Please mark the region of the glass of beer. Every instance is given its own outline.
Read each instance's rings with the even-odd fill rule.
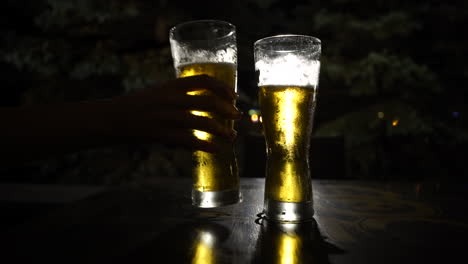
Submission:
[[[171,51],[177,78],[181,78],[196,75],[208,75],[226,83],[237,93],[237,50],[235,26],[227,22],[214,20],[199,20],[182,23],[170,29],[170,41]],[[207,208],[227,205],[241,202],[241,194],[239,186],[239,179],[236,155],[233,143],[229,143],[222,141],[214,135],[201,130],[193,130],[193,135],[199,139],[214,142],[218,140],[222,146],[222,151],[215,154],[202,151],[194,151],[192,155],[195,163],[193,168],[192,205]],[[221,118],[214,113],[192,109],[191,114],[218,120],[226,127],[233,128],[234,121]],[[202,88],[198,90],[186,92],[188,95],[195,96],[209,94],[208,90]]]
[[[254,50],[255,68],[257,72],[259,90],[258,94],[264,134],[266,142],[266,152],[267,156],[264,205],[264,213],[266,218],[274,221],[285,222],[300,222],[313,220],[314,213],[311,174],[309,164],[309,153],[319,76],[321,47],[321,41],[314,37],[302,35],[278,35],[261,39],[254,43]]]

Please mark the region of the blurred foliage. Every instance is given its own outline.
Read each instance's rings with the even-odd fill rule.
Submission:
[[[455,148],[467,143],[466,108],[462,99],[466,94],[466,65],[458,57],[466,54],[466,41],[459,37],[457,30],[466,20],[466,3],[450,1],[441,3],[422,1],[373,1],[335,1],[320,10],[315,17],[314,29],[324,42],[323,69],[321,79],[321,93],[326,89],[343,89],[336,93],[350,101],[335,118],[327,118],[316,128],[316,135],[338,135],[346,137],[348,162],[357,165],[355,170],[351,164],[348,171],[367,178],[384,177],[398,177],[396,171],[403,178],[461,177],[461,175],[449,176],[451,172],[462,172],[461,168],[448,169],[443,167],[456,165],[457,155]],[[406,164],[400,161],[406,158],[414,161]],[[455,118],[453,112],[465,113]],[[319,104],[318,115],[324,110]],[[379,118],[379,111],[383,117]]]
[[[456,155],[455,150],[468,142],[467,113],[464,101],[467,96],[466,82],[468,70],[464,61],[467,56],[467,40],[460,34],[468,17],[467,3],[460,1],[435,1],[289,0],[198,1],[194,2],[179,1],[117,0],[110,1],[98,0],[10,0],[3,2],[0,64],[6,77],[5,95],[21,98],[18,102],[23,104],[56,102],[108,97],[141,88],[151,83],[166,80],[174,76],[167,35],[170,27],[184,21],[196,19],[218,19],[230,21],[237,26],[239,53],[239,82],[240,102],[256,108],[256,83],[253,65],[253,41],[267,36],[285,33],[308,34],[322,39],[322,64],[315,132],[315,136],[336,136],[345,138],[348,171],[351,177],[374,178],[416,173],[445,175],[459,171],[445,168]],[[157,149],[158,154],[147,154],[145,160],[154,169],[138,169],[149,172],[173,164],[177,158],[167,158],[169,152]],[[402,171],[401,159],[412,160],[406,167],[414,170]],[[169,175],[181,174],[175,168],[164,171]]]

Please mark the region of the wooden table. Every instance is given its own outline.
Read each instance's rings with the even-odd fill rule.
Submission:
[[[416,184],[376,183],[349,181],[313,181],[316,215],[316,221],[298,225],[280,225],[261,220],[258,215],[262,211],[264,179],[242,178],[241,184],[244,200],[241,204],[211,209],[201,209],[190,206],[190,179],[158,179],[140,186],[113,187],[42,185],[0,185],[0,205],[3,211],[1,225],[2,260],[11,259],[16,261],[10,263],[44,262],[79,263],[393,263],[449,263],[460,257],[463,264],[465,255],[468,227],[466,186],[456,185],[450,187],[434,184]]]

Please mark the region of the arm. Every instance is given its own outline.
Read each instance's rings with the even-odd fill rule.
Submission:
[[[75,151],[114,144],[119,141],[118,136],[115,132],[117,128],[118,114],[111,100],[103,100],[56,105],[26,106],[25,107],[0,109],[0,122],[2,123],[0,133],[0,166],[14,166],[33,160],[50,158],[52,156],[60,155]]]
[[[194,137],[192,130],[197,129],[215,134],[226,140],[233,141],[236,132],[214,119],[190,115],[189,110],[200,110],[214,112],[223,118],[236,119],[240,117],[240,113],[234,105],[235,94],[222,83],[206,76],[197,76],[178,79],[132,94],[116,97],[106,100],[98,100],[57,105],[28,106],[17,108],[8,108],[0,109],[0,167],[13,166],[26,162],[90,148],[123,144],[160,142],[164,144],[214,152],[219,148],[216,142],[210,142],[202,141]],[[187,91],[201,87],[214,92],[207,95],[193,96],[187,95]]]

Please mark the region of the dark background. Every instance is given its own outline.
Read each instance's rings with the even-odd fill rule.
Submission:
[[[264,142],[259,124],[250,122],[249,109],[258,109],[253,57],[253,42],[269,35],[288,33],[312,35],[322,40],[322,65],[311,157],[312,176],[317,178],[413,181],[465,181],[464,150],[468,143],[466,98],[468,70],[464,60],[467,56],[465,30],[468,8],[464,1],[417,1],[331,0],[327,1],[287,0],[192,1],[102,0],[10,0],[2,2],[0,21],[1,28],[0,69],[2,79],[0,106],[16,106],[29,104],[67,102],[97,98],[105,98],[142,88],[151,83],[174,78],[168,40],[168,30],[179,23],[196,19],[218,19],[232,22],[237,28],[239,56],[238,77],[239,106],[246,116],[236,124],[239,134],[237,150],[242,177],[264,177]],[[185,177],[190,174],[190,152],[158,145],[132,146],[90,150],[31,164],[12,170],[2,171],[2,181],[17,182],[91,184],[112,184],[135,183],[150,177]]]

